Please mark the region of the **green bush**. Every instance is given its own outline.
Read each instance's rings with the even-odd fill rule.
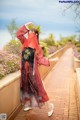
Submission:
[[[45,42],[40,42],[40,46],[42,47],[43,53],[44,56],[48,56],[49,53],[47,45]]]
[[[3,50],[7,51],[7,53],[12,54],[14,54],[20,56],[21,52],[21,44],[19,40],[10,40],[10,42],[4,46]]]
[[[77,49],[80,54],[80,48],[77,48]]]
[[[16,55],[12,54],[8,54],[7,52],[3,51],[0,50],[0,79],[4,77],[4,76],[8,74],[16,71],[20,69],[20,57]]]
[[[46,43],[48,47],[56,45],[55,44],[55,42],[53,34],[51,34],[46,38],[41,41],[45,43]]]
[[[80,43],[79,43],[75,45],[77,46],[75,47],[80,47]]]
[[[6,74],[6,69],[2,66],[4,65],[0,64],[0,79],[2,79]]]

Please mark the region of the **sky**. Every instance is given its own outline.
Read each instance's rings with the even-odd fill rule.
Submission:
[[[59,0],[0,0],[0,48],[2,48],[11,38],[11,37],[8,31],[6,26],[10,23],[12,19],[15,19],[17,24],[20,26],[21,26],[28,22],[32,22],[36,24],[41,26],[41,29],[42,33],[40,34],[40,38],[42,38],[47,37],[50,33],[54,34],[55,39],[58,40],[60,35],[65,36],[71,35],[78,34],[76,31],[76,25],[74,21],[74,17],[75,15],[72,9],[66,11],[65,13],[63,12],[65,8],[69,5],[71,4],[69,3],[59,3]]]

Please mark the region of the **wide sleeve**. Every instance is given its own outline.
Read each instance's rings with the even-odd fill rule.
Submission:
[[[39,51],[37,55],[37,63],[41,65],[50,66],[50,62],[49,59],[43,56],[43,52],[41,47],[39,45],[39,50],[37,51]]]
[[[23,45],[26,39],[26,37],[24,36],[28,31],[28,29],[24,26],[26,25],[23,26],[17,31],[16,36],[20,41]]]

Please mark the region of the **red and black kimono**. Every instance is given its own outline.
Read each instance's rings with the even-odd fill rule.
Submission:
[[[44,88],[39,72],[38,68],[38,64],[42,64],[46,66],[49,66],[50,64],[48,59],[44,57],[43,58],[43,53],[41,48],[39,44],[38,43],[37,37],[35,33],[33,32],[30,33],[28,29],[25,26],[25,25],[21,27],[17,32],[17,37],[20,41],[22,44],[22,52],[21,67],[21,85],[20,83],[21,87],[21,99],[22,103],[24,103],[25,105],[26,101],[31,100],[31,96],[33,95],[39,106],[39,103],[43,103],[49,100],[48,96]],[[25,34],[28,33],[28,37],[26,39]],[[25,61],[23,58],[23,56],[27,58]],[[39,51],[37,55],[36,53],[36,49],[37,50]],[[24,53],[23,53],[26,48],[25,54],[26,53],[24,56]]]

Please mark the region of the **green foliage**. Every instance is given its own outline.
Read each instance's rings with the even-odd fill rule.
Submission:
[[[41,27],[39,26],[37,26],[37,29],[40,34],[41,32]]]
[[[62,37],[60,41],[60,43],[62,46],[66,45],[66,44],[68,41],[69,40],[65,37]]]
[[[76,44],[76,36],[74,34],[73,36],[63,37],[61,35],[60,40],[60,44],[63,46],[67,44],[69,42],[72,44]]]
[[[15,35],[18,29],[18,27],[16,23],[15,19],[11,19],[13,20],[7,25],[7,28],[13,40],[14,38],[15,40],[16,35]]]
[[[80,47],[77,48],[77,49],[80,54]]]
[[[33,29],[34,29],[38,30],[39,34],[41,31],[41,27],[39,26],[37,26],[32,23],[33,24],[29,24],[28,27],[30,30]]]
[[[1,63],[0,64],[0,79],[1,79],[6,75],[6,71]]]
[[[72,43],[73,44],[77,43],[76,42],[75,38],[76,40],[76,35],[72,35],[74,36],[69,36],[68,39],[68,41]]]
[[[20,69],[20,57],[16,55],[12,54],[8,54],[8,53],[4,51],[0,51],[0,79],[4,77],[4,76],[8,74],[16,71]]]
[[[43,42],[44,42],[48,45],[46,46],[54,46],[55,44],[55,43],[54,39],[53,34],[50,34],[48,38],[44,39]]]
[[[42,46],[43,54],[44,56],[48,56],[49,52],[48,53],[48,48],[46,43],[41,41],[40,44],[41,48]]]
[[[55,45],[56,47],[60,47],[61,46],[60,41],[55,41]]]
[[[10,40],[10,42],[4,46],[3,50],[7,51],[9,54],[15,54],[19,56],[20,56],[21,52],[21,44],[19,40]]]
[[[21,43],[17,40],[12,40],[4,46],[3,51],[0,51],[0,79],[4,77],[4,76],[8,74],[16,71],[20,69],[20,62],[21,48]]]
[[[75,45],[77,46],[75,47],[80,47],[80,43],[79,43]]]

